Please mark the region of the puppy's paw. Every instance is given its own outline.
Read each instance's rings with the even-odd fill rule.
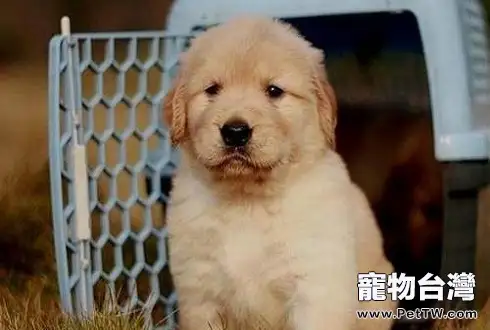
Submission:
[[[314,291],[305,292],[298,296],[294,304],[292,311],[292,329],[299,330],[323,330],[327,329],[336,330],[354,330],[356,325],[356,312],[357,300],[355,295],[349,293],[350,289],[343,290],[336,288],[337,293],[343,292],[343,295],[333,294],[331,290],[327,289],[328,285],[324,287]]]
[[[188,302],[179,308],[180,315],[179,330],[226,330],[226,323],[225,316],[221,313],[219,308],[216,304],[209,302],[197,303],[197,300],[195,304]]]

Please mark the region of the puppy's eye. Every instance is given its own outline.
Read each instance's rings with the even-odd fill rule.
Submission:
[[[269,85],[266,90],[267,95],[271,98],[277,98],[281,97],[284,93],[284,90],[274,85]]]
[[[205,93],[210,96],[214,96],[218,94],[221,89],[221,85],[216,83],[214,83],[205,89]]]

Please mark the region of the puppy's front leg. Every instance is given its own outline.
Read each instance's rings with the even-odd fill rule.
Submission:
[[[198,300],[192,302],[187,299],[184,303],[179,303],[179,330],[224,330],[226,327],[225,317],[221,312],[217,304],[208,301],[199,303]]]
[[[292,311],[292,326],[294,330],[351,330],[355,329],[355,302],[351,302],[343,297],[338,298],[336,295],[322,295],[318,293],[304,294],[295,301]]]
[[[327,267],[324,273],[315,272],[315,275],[306,274],[301,278],[297,284],[297,289],[292,301],[292,329],[297,330],[351,330],[355,329],[356,319],[356,310],[358,303],[356,292],[356,279],[348,275],[353,273],[342,271],[332,266],[330,274]]]

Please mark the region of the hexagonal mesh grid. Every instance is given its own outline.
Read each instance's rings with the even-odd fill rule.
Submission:
[[[54,229],[59,286],[63,308],[69,313],[83,313],[110,301],[125,309],[144,308],[153,325],[159,324],[168,329],[176,323],[175,311],[176,300],[167,263],[165,217],[166,196],[162,192],[162,176],[169,174],[173,154],[168,142],[167,132],[161,120],[161,102],[177,65],[178,54],[186,47],[190,36],[170,36],[160,32],[141,33],[93,34],[75,34],[69,37],[55,36],[50,43],[50,157]],[[75,202],[76,183],[70,151],[76,140],[75,135],[86,149],[89,196],[88,206],[91,216],[91,239],[86,242],[76,237]]]

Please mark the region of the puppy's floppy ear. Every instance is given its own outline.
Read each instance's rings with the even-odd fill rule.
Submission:
[[[186,90],[181,71],[175,79],[172,86],[165,96],[163,103],[163,113],[165,122],[169,130],[171,142],[174,147],[182,143],[182,142],[185,137],[187,128],[186,111],[186,103],[185,99],[186,95]]]
[[[334,91],[327,78],[326,69],[324,63],[324,56],[322,51],[315,49],[314,52],[314,63],[313,82],[317,99],[317,107],[321,128],[327,144],[330,148],[335,149],[335,131],[337,119],[337,100]]]

